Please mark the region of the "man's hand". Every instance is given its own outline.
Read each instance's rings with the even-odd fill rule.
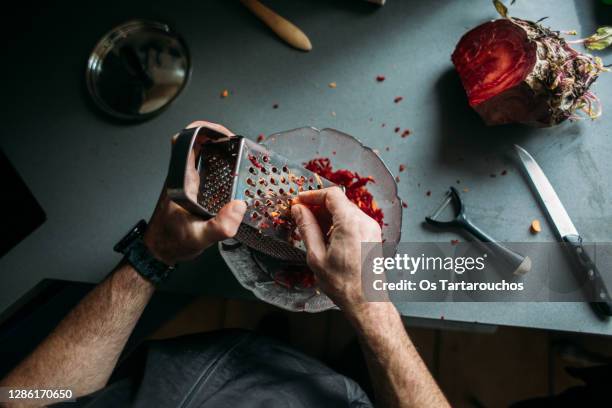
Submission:
[[[232,237],[236,234],[246,210],[246,205],[243,201],[235,200],[224,206],[213,219],[206,220],[191,214],[168,198],[164,187],[144,237],[144,242],[156,258],[168,265],[173,265],[179,262],[190,260],[198,256],[209,246],[218,241]],[[189,194],[196,197],[199,189],[199,177],[196,170],[195,159],[201,146],[196,145],[194,154],[191,154],[189,162],[190,171],[188,172],[186,189]],[[233,136],[232,132],[220,125],[202,121],[190,123],[189,128],[204,126],[224,135]]]
[[[15,388],[70,388],[77,397],[97,390],[105,385],[113,370],[121,352],[137,321],[153,293],[154,286],[138,274],[130,264],[121,262],[109,276],[86,296],[60,323],[55,329],[31,354],[0,381],[0,385]],[[164,188],[143,240],[155,257],[169,265],[194,258],[214,242],[235,235],[245,212],[245,204],[241,202],[230,202],[213,219],[206,221],[189,213],[168,199]],[[188,185],[191,194],[197,195],[199,184],[193,156]],[[205,122],[193,122],[190,127],[205,126],[215,132],[232,135],[225,127]],[[30,406],[32,401],[18,402]]]
[[[334,187],[326,189],[301,193],[298,198],[298,203],[292,206],[292,214],[307,248],[307,263],[314,271],[322,290],[342,309],[350,309],[364,302],[361,285],[361,259],[360,254],[362,242],[381,242],[381,230],[378,223],[362,211],[346,197],[340,188]],[[328,244],[320,226],[331,220],[331,228],[327,232]]]
[[[368,216],[349,200],[338,187],[301,193],[292,208],[292,214],[307,248],[307,263],[313,270],[321,288],[344,312],[356,331],[364,352],[377,399],[377,407],[447,407],[448,403],[432,377],[406,333],[398,312],[391,302],[367,302],[363,297],[361,274],[361,242],[381,242],[381,231],[378,223]],[[331,222],[331,228],[326,228]]]

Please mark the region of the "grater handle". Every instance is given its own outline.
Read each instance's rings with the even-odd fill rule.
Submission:
[[[217,140],[234,136],[230,133],[226,133],[214,128],[207,126],[198,126],[200,127],[189,128],[181,130],[174,138],[169,169],[166,184],[166,191],[170,199],[191,213],[200,216],[205,219],[209,219],[214,216],[197,202],[198,187],[189,189],[188,184],[190,178],[189,171],[195,171],[195,156],[194,149],[198,146],[209,140]]]

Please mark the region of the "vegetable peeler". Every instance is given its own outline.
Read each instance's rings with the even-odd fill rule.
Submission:
[[[457,190],[451,186],[440,206],[436,209],[432,215],[425,218],[425,220],[428,224],[441,229],[460,229],[472,235],[478,242],[487,243],[486,249],[503,262],[510,267],[514,275],[520,276],[530,271],[531,267],[531,260],[528,256],[524,256],[502,245],[478,227],[467,217],[462,199]],[[446,221],[441,221],[437,219],[443,211],[451,203],[455,211],[455,216],[452,220]]]

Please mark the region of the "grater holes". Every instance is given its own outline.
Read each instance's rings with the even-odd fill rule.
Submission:
[[[231,193],[230,189],[232,174],[230,164],[224,158],[214,154],[202,156],[201,178],[200,189],[198,193],[198,202],[208,211],[214,213],[221,209],[229,200]]]

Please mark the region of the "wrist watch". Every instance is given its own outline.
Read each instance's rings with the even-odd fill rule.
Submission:
[[[147,227],[146,220],[141,220],[113,247],[114,251],[124,254],[124,259],[143,277],[155,285],[159,284],[166,279],[171,271],[175,269],[175,266],[170,266],[156,259],[146,246],[143,240],[144,233]]]

